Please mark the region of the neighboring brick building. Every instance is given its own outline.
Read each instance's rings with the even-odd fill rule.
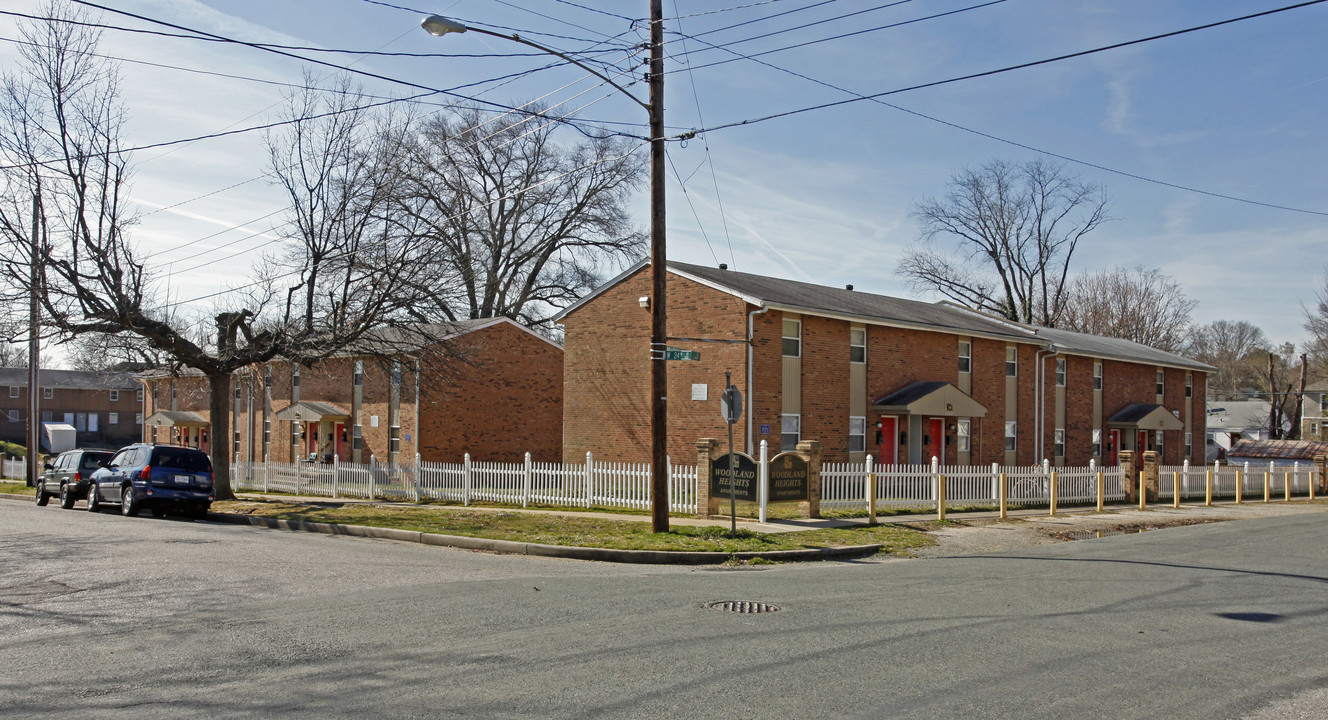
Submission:
[[[459,321],[435,347],[397,355],[397,359],[349,353],[306,367],[279,360],[238,371],[233,378],[231,451],[246,459],[290,462],[293,457],[327,460],[335,456],[346,462],[412,462],[417,452],[425,461],[460,462],[466,453],[481,461],[520,461],[527,451],[537,460],[557,460],[561,450],[563,352],[559,345],[506,318]],[[144,440],[180,443],[209,450],[210,395],[206,378],[195,371],[174,376],[159,372],[139,376],[146,388]]]
[[[820,441],[827,461],[861,460],[869,453],[879,461],[924,462],[934,455],[956,464],[1032,464],[1046,458],[1057,464],[1114,463],[1119,449],[1161,449],[1164,463],[1203,462],[1205,382],[1209,366],[1132,342],[1012,323],[945,303],[932,304],[680,263],[670,263],[667,304],[669,344],[701,353],[701,361],[670,361],[668,451],[675,460],[691,463],[699,437],[726,437],[718,402],[727,369],[747,402],[743,418],[734,428],[735,446],[752,452],[762,438],[774,453],[803,439]],[[608,460],[649,461],[649,271],[644,260],[563,312],[565,359],[564,460],[578,460],[588,451]]]
[[[41,370],[38,380],[42,394],[38,401],[42,423],[62,423],[75,427],[78,447],[115,448],[136,442],[141,432],[142,416],[141,389],[130,373]],[[0,368],[0,440],[27,446],[27,420],[29,409],[28,368]]]

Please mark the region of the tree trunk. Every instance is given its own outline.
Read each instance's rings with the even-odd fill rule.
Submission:
[[[210,455],[213,471],[213,486],[216,500],[230,500],[235,499],[230,480],[231,456],[230,418],[231,404],[231,375],[227,373],[208,374],[210,390]]]
[[[1281,439],[1281,431],[1278,413],[1280,406],[1280,402],[1277,396],[1277,388],[1274,376],[1274,354],[1269,351],[1267,368],[1269,384],[1269,400],[1270,404],[1269,427],[1269,439]]]
[[[1291,421],[1291,431],[1288,437],[1299,440],[1303,440],[1302,418],[1304,410],[1303,403],[1307,379],[1307,356],[1304,354],[1300,354],[1300,369],[1299,390],[1296,397],[1294,414]]]

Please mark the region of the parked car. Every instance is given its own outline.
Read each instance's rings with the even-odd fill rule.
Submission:
[[[146,506],[154,516],[160,517],[170,510],[181,510],[195,517],[205,517],[214,498],[211,464],[207,454],[197,449],[165,445],[135,444],[121,449],[92,475],[88,498],[88,510],[95,511],[105,504],[117,503],[125,516],[133,516]]]
[[[53,463],[47,463],[36,487],[36,505],[45,506],[51,497],[60,497],[60,507],[66,509],[72,508],[76,500],[85,498],[92,474],[99,468],[99,463],[110,459],[113,455],[112,451],[84,449],[75,449],[61,453]]]

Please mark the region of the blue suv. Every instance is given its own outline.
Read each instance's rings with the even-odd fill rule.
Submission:
[[[182,510],[193,517],[205,518],[214,498],[211,463],[206,453],[192,448],[146,444],[136,444],[121,449],[92,474],[87,503],[89,511],[97,511],[105,504],[118,504],[124,516],[134,516],[144,507],[149,508],[154,516],[161,517],[169,510]]]

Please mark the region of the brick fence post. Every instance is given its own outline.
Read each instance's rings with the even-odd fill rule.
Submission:
[[[808,473],[808,500],[799,503],[799,513],[802,518],[819,518],[822,491],[821,480],[821,444],[817,441],[799,441],[796,446],[796,454],[807,463]]]
[[[1316,475],[1313,481],[1317,483],[1317,496],[1328,492],[1328,481],[1325,477],[1325,472],[1328,471],[1328,456],[1322,455],[1316,455],[1314,458],[1314,471]]]
[[[1120,450],[1118,454],[1118,463],[1121,473],[1121,481],[1127,502],[1133,504],[1138,502],[1138,477],[1135,462],[1135,452],[1130,450]]]
[[[711,496],[712,463],[720,454],[721,443],[718,439],[710,438],[704,438],[697,441],[697,477],[696,481],[697,513],[697,518],[709,518],[718,514],[717,500]]]
[[[1148,502],[1157,502],[1159,498],[1159,487],[1160,461],[1159,454],[1155,451],[1143,451],[1142,456],[1142,469]]]

